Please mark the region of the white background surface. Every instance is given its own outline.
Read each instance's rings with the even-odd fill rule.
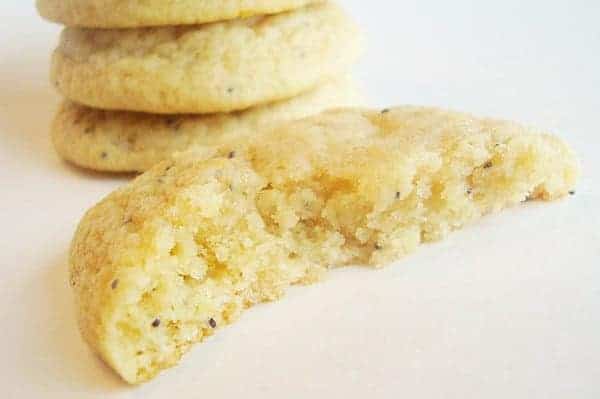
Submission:
[[[236,398],[387,398],[600,398],[600,130],[600,3],[596,0],[510,0],[491,2],[456,0],[369,1],[353,0],[344,2],[366,30],[370,47],[357,74],[376,106],[409,103],[439,105],[486,115],[515,119],[555,131],[569,141],[579,153],[585,170],[575,198],[551,204],[531,204],[486,219],[455,234],[442,243],[424,246],[419,252],[382,271],[350,269],[333,272],[328,280],[316,286],[294,289],[285,300],[249,311],[242,320],[193,350],[179,366],[140,388],[127,387],[88,351],[78,335],[67,279],[66,252],[74,229],[83,212],[125,179],[86,173],[62,163],[53,153],[46,130],[58,100],[47,80],[49,53],[57,41],[58,27],[39,21],[29,1],[3,0],[0,6],[0,318],[0,395],[5,398]]]

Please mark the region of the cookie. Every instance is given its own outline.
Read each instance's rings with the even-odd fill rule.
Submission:
[[[147,1],[131,0],[37,0],[37,7],[40,14],[47,19],[64,25],[94,28],[127,28],[178,25],[198,24],[266,14],[273,14],[297,8],[323,0],[185,0],[172,1],[156,0]]]
[[[277,15],[204,25],[120,30],[104,30],[68,28],[63,32],[60,44],[53,57],[51,76],[60,92],[70,100],[96,108],[165,114],[230,112],[289,98],[314,88],[323,82],[346,71],[359,55],[360,36],[353,22],[334,4],[324,3]]]
[[[141,113],[98,110],[66,101],[61,106],[52,126],[52,137],[55,148],[61,157],[79,166],[99,171],[118,172],[144,171],[160,161],[167,159],[175,152],[182,151],[194,146],[206,146],[222,144],[237,137],[249,135],[269,124],[287,120],[297,119],[318,113],[329,108],[361,105],[361,97],[350,79],[340,78],[326,83],[311,91],[291,99],[234,113],[203,115],[183,115],[179,116],[157,115]]]
[[[415,250],[420,243],[441,239],[450,232],[489,213],[530,200],[553,200],[567,195],[573,188],[578,175],[578,164],[571,150],[560,139],[511,123],[429,108],[402,107],[380,111],[344,109],[281,125],[254,138],[228,143],[211,154],[191,152],[161,163],[103,200],[86,214],[76,232],[70,254],[71,283],[76,293],[81,330],[89,343],[128,383],[147,381],[164,368],[174,365],[188,348],[238,318],[241,312],[254,304],[279,298],[291,284],[314,282],[329,268],[355,264],[382,266]]]

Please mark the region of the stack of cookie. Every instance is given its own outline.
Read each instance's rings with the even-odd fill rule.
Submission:
[[[62,33],[60,44],[53,56],[51,75],[58,90],[66,97],[53,124],[52,133],[55,147],[62,157],[78,165],[96,170],[120,172],[143,171],[174,153],[191,147],[218,144],[238,136],[250,134],[260,126],[314,114],[328,108],[357,105],[360,97],[345,74],[359,55],[360,36],[355,25],[336,4],[321,0],[184,0],[175,2],[159,0],[37,0],[37,7],[44,17],[68,26]]]

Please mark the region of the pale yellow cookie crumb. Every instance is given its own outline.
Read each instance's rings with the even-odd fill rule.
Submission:
[[[81,329],[88,342],[128,383],[139,383],[153,377],[162,369],[174,365],[188,348],[239,317],[245,307],[279,298],[290,284],[313,282],[328,268],[352,264],[384,265],[413,251],[420,243],[441,239],[448,233],[488,213],[532,199],[550,200],[565,196],[575,185],[579,168],[573,153],[560,139],[515,124],[427,108],[403,107],[383,111],[339,110],[277,127],[253,140],[232,143],[215,150],[208,159],[186,153],[175,160],[159,164],[91,209],[79,226],[71,250],[71,282],[76,294]]]

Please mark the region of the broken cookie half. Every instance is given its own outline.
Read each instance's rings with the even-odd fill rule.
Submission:
[[[161,163],[103,200],[86,214],[75,235],[70,257],[72,285],[76,293],[79,320],[85,340],[129,383],[140,383],[153,377],[161,370],[175,364],[191,345],[238,318],[241,312],[254,304],[279,298],[291,284],[316,282],[326,269],[350,264],[383,265],[412,252],[420,243],[442,239],[447,233],[491,212],[532,199],[551,200],[565,196],[574,188],[579,166],[571,150],[559,139],[515,124],[429,108],[403,107],[380,111],[342,109],[287,124],[200,154],[185,154]]]

